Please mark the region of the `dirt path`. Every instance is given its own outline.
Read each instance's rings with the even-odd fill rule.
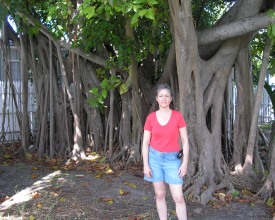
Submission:
[[[157,220],[157,216],[152,186],[144,181],[140,175],[136,175],[128,172],[117,172],[114,174],[103,174],[99,172],[80,170],[74,170],[60,171],[56,169],[53,170],[46,167],[21,163],[6,166],[0,165],[0,207],[0,219],[35,219],[62,220],[85,219],[108,220],[119,219],[136,220],[140,219],[149,220]],[[251,219],[268,220],[272,219],[272,210],[261,202],[257,201],[242,203],[233,200],[217,208],[210,205],[203,205],[191,202],[187,202],[188,215],[190,220],[195,219],[213,220],[228,219],[240,220]],[[174,206],[170,193],[168,193],[167,197],[169,213],[169,220],[176,220]],[[6,196],[11,197],[9,200],[3,201]]]

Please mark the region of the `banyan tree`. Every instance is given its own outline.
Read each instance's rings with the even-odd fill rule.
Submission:
[[[61,157],[77,161],[86,159],[88,150],[103,153],[111,163],[120,160],[127,164],[141,162],[141,145],[144,121],[147,114],[156,109],[155,94],[154,90],[157,84],[163,82],[169,83],[174,91],[173,108],[182,112],[187,123],[189,140],[191,148],[188,172],[185,185],[187,194],[203,203],[207,203],[215,191],[221,189],[234,190],[236,180],[244,179],[249,189],[267,199],[274,192],[275,172],[275,150],[270,150],[270,164],[263,164],[258,152],[258,116],[266,73],[272,56],[272,47],[275,33],[274,0],[229,0],[225,1],[173,0],[103,0],[9,1],[1,0],[1,17],[3,21],[1,46],[2,52],[8,50],[11,41],[20,53],[21,62],[22,104],[22,112],[18,112],[21,136],[20,152],[26,155],[29,151],[36,152],[38,157]],[[263,40],[261,62],[258,71],[258,83],[256,93],[253,87],[253,74],[255,70],[251,55],[251,44],[259,34]],[[35,129],[30,129],[30,119],[27,108],[28,98],[28,84],[31,81],[35,89],[36,105]],[[5,68],[5,75],[9,78],[9,68]],[[236,100],[232,96],[233,87],[236,92]],[[257,181],[265,177],[265,183]],[[268,146],[273,149],[272,140]],[[269,171],[267,176],[265,170]]]

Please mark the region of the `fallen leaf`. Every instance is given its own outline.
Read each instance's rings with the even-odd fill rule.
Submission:
[[[102,173],[98,173],[95,177],[98,178],[100,178],[104,175]]]
[[[220,201],[225,201],[225,199],[226,195],[223,193],[218,193],[217,195]]]
[[[245,195],[249,196],[250,197],[254,197],[254,194],[249,191],[250,190],[245,189],[241,191],[243,192],[242,193]]]
[[[62,197],[62,198],[59,199],[60,202],[65,202],[66,200],[66,199]]]
[[[231,202],[233,198],[234,197],[230,194],[227,194],[225,198],[226,201]]]
[[[32,158],[32,154],[28,153],[27,152],[25,156],[27,160],[31,160]]]
[[[29,218],[29,220],[35,220],[35,217],[32,215],[30,215]]]
[[[110,169],[108,169],[104,172],[107,174],[112,174],[113,172],[113,170],[109,168]]]
[[[122,189],[119,190],[120,195],[124,195],[122,196],[129,194],[129,192],[126,192]]]
[[[39,202],[37,205],[38,208],[42,208],[43,207],[43,203]]]
[[[125,180],[124,184],[129,186],[133,188],[134,188],[138,187],[134,184],[130,183],[126,181]]]
[[[54,192],[50,192],[50,194],[56,197],[59,195],[58,193]]]
[[[240,200],[236,200],[240,203],[249,203],[250,201],[251,200],[243,199],[238,199]]]
[[[101,197],[99,200],[103,202],[105,202],[109,204],[113,204],[114,202],[112,198],[106,197]]]
[[[34,174],[34,172],[31,176],[32,179],[35,179],[39,177],[39,174]]]
[[[37,192],[33,192],[35,193],[32,193],[32,198],[36,199],[41,198],[41,194]]]
[[[107,182],[114,182],[112,178],[109,177],[105,179]]]

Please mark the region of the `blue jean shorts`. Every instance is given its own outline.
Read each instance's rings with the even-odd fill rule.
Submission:
[[[145,180],[151,182],[161,182],[163,181],[169,184],[183,184],[183,178],[179,176],[178,172],[181,165],[181,160],[177,158],[177,156],[178,152],[160,152],[150,147],[149,150],[149,165],[151,169],[153,175],[149,178],[145,176],[144,177]]]

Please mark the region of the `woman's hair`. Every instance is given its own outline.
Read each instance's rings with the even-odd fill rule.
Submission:
[[[158,95],[158,93],[163,89],[165,89],[169,91],[172,98],[173,96],[173,95],[171,87],[166,83],[162,83],[158,85],[157,84],[156,95],[157,97]]]

